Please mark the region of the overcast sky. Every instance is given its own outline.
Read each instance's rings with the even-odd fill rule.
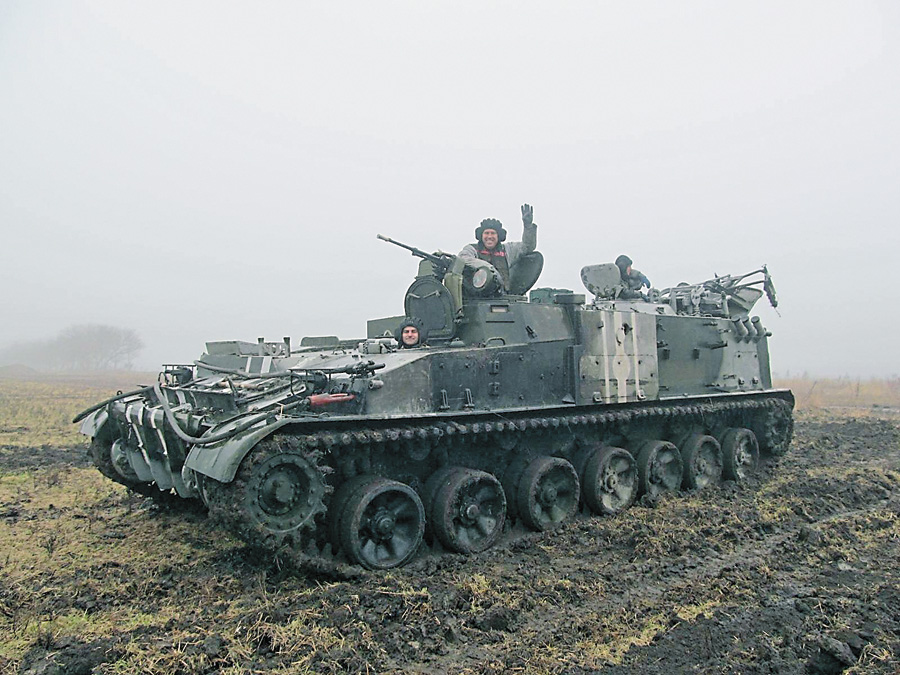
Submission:
[[[521,237],[520,203],[532,203],[546,265],[539,285],[582,291],[579,269],[627,253],[657,288],[768,265],[779,293],[778,314],[761,303],[756,307],[770,331],[775,372],[884,377],[898,374],[900,213],[900,2],[880,2],[304,2],[41,2],[1,0],[0,25],[0,345],[51,336],[74,323],[103,323],[137,330],[146,343],[140,367],[197,359],[206,340],[315,335],[364,336],[366,319],[399,314],[418,261],[374,236],[379,232],[428,250],[459,251],[485,216],[502,219],[514,240]]]

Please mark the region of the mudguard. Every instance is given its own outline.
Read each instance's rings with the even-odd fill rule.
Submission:
[[[104,407],[91,413],[82,420],[79,432],[92,438],[98,436],[103,430],[108,421],[109,417],[107,410]]]
[[[203,446],[193,445],[185,461],[185,466],[194,471],[224,483],[228,483],[233,480],[243,459],[255,445],[273,433],[278,429],[297,420],[294,418],[278,418],[259,427],[252,427],[225,440],[217,443]],[[215,433],[216,429],[212,429],[209,433]]]

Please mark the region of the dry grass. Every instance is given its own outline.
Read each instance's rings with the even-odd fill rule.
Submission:
[[[71,421],[76,414],[88,407],[116,394],[120,390],[130,390],[136,388],[138,382],[153,382],[156,376],[146,373],[127,372],[121,373],[112,372],[101,374],[85,374],[47,375],[29,374],[29,379],[0,377],[0,447],[12,448],[79,445],[85,441]]]
[[[890,409],[900,411],[900,378],[882,379],[841,378],[833,379],[804,377],[800,378],[776,380],[775,385],[780,388],[790,388],[794,393],[797,409],[844,408],[863,410],[868,409]]]

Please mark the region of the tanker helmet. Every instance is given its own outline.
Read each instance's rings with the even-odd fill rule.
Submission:
[[[615,261],[616,266],[620,269],[620,272],[624,275],[628,267],[634,263],[628,256],[623,254],[624,255],[619,255]]]
[[[496,231],[498,236],[498,241],[501,243],[505,241],[507,233],[502,224],[499,220],[492,218],[487,218],[481,221],[480,225],[476,228],[475,233],[476,240],[480,243],[482,240],[482,236],[485,230],[492,229]]]
[[[403,344],[402,335],[404,328],[409,327],[413,327],[417,329],[419,335],[419,339],[416,346],[424,344],[427,339],[427,329],[419,318],[412,317],[405,317],[394,333],[394,337],[402,348]]]

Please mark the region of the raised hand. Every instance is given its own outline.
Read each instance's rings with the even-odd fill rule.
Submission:
[[[526,227],[531,225],[533,222],[533,207],[528,204],[522,204],[521,209],[523,223]]]

